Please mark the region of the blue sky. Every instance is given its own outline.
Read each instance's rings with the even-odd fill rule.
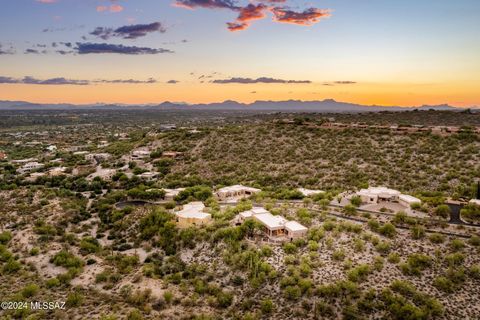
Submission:
[[[308,100],[330,98],[355,102],[395,105],[399,104],[448,103],[466,106],[480,103],[477,91],[480,86],[480,1],[469,0],[393,1],[367,0],[305,1],[286,0],[282,3],[272,3],[267,0],[252,1],[204,0],[59,0],[48,3],[32,0],[1,0],[0,25],[1,77],[8,79],[0,84],[0,99],[87,102],[91,100],[113,102],[155,102],[169,100],[204,102],[228,99],[247,101],[258,99],[297,99]],[[105,40],[89,34],[98,27],[115,29],[125,26],[153,24],[158,21],[166,32],[150,32],[134,39],[126,39],[116,35]],[[78,43],[104,44],[168,50],[173,52],[148,54],[99,53],[79,54]],[[226,22],[235,22],[241,9],[220,8],[217,4],[226,2],[242,9],[248,5],[262,6],[263,19],[249,20],[244,30],[232,32],[227,29]],[[273,21],[275,7],[301,17],[308,9],[327,10],[331,16],[312,21]],[[40,81],[54,78],[87,81],[88,85],[82,86],[66,82],[44,84]],[[156,83],[98,83],[99,80],[130,80],[144,81],[154,78]],[[254,80],[262,77],[279,81],[234,81],[218,84],[211,81],[237,78]],[[27,76],[40,80],[35,83],[21,80]],[[71,47],[63,46],[61,42],[72,43]],[[168,84],[168,80],[176,80],[176,85]],[[209,1],[215,5],[200,6]],[[309,82],[300,84],[288,80]],[[27,49],[36,51],[25,55]],[[174,3],[184,1],[181,7]],[[192,8],[185,8],[185,2]]]

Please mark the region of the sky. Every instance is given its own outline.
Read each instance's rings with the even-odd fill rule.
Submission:
[[[480,105],[480,1],[475,0],[236,0],[0,0],[0,100],[16,100],[47,103],[118,103],[135,104],[171,102],[205,103],[232,100],[249,103],[258,100],[321,100],[326,99],[363,104],[411,106],[445,104],[466,107]]]

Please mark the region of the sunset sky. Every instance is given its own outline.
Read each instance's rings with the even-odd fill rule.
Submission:
[[[480,106],[480,0],[309,0],[0,0],[0,100],[19,100],[48,103],[156,103],[167,101],[196,103],[221,101],[229,99],[244,102],[259,100],[319,100],[328,99],[365,104],[396,105],[449,104],[459,106]]]

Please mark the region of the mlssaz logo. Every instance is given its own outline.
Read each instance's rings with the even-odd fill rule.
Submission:
[[[50,310],[59,309],[64,310],[65,308],[65,302],[41,302],[37,301],[35,302],[31,302],[30,305],[30,309],[33,310]]]

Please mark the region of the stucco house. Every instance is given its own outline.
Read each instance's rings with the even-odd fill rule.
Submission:
[[[375,204],[381,202],[397,202],[406,207],[410,207],[412,204],[417,203],[421,204],[421,200],[417,198],[410,195],[403,194],[399,191],[392,189],[384,187],[371,187],[367,189],[362,189],[355,194],[361,198],[362,203]]]
[[[313,195],[325,193],[324,191],[320,190],[315,190],[303,188],[298,188],[297,190],[301,193],[306,197],[313,196]]]
[[[280,241],[289,241],[305,236],[309,229],[296,221],[290,221],[279,215],[273,215],[266,209],[259,207],[255,207],[251,209],[238,214],[239,222],[243,222],[248,219],[253,219],[255,220],[264,226],[264,232],[267,237],[273,240]]]
[[[241,185],[232,185],[234,186],[230,186],[219,189],[216,193],[217,196],[220,201],[236,201],[240,199],[249,197],[252,195],[261,191],[260,189],[245,186]]]
[[[207,213],[203,212],[205,208],[204,204],[201,202],[192,202],[183,206],[183,208],[179,211],[175,212],[177,225],[180,228],[186,228],[194,226],[200,226],[208,224],[211,222],[211,215]]]

